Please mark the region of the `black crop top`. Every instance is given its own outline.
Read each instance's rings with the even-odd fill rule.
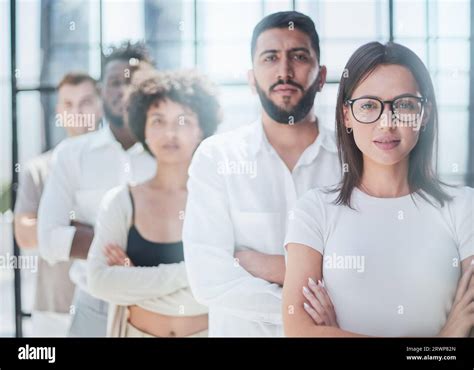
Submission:
[[[182,241],[165,243],[159,243],[150,241],[142,237],[136,228],[134,222],[134,215],[135,213],[133,197],[129,188],[129,193],[132,204],[132,224],[129,230],[126,251],[129,258],[135,266],[157,266],[160,264],[178,263],[184,261],[184,254]]]

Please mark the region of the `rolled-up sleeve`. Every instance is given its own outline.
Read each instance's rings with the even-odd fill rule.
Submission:
[[[191,288],[197,301],[211,308],[215,306],[234,315],[248,320],[276,324],[281,324],[281,289],[278,285],[253,276],[238,264],[234,258],[235,244],[232,222],[229,209],[229,198],[233,195],[227,193],[224,176],[218,172],[218,163],[222,159],[217,148],[210,143],[211,137],[203,142],[197,150],[193,158],[189,171],[188,194],[183,231],[183,237],[186,265]],[[262,230],[262,232],[271,232],[271,230]]]
[[[40,187],[35,181],[33,174],[33,167],[29,162],[25,167],[19,174],[19,180],[18,187],[17,196],[15,204],[15,210],[14,210],[16,214],[29,213],[37,213],[38,211],[39,203],[41,195],[40,191]]]
[[[121,186],[107,192],[101,204],[95,227],[95,235],[87,258],[87,277],[88,285],[91,294],[101,299],[120,305],[127,305],[138,304],[144,300],[153,299],[168,295],[189,286],[184,262],[169,264],[161,264],[155,267],[121,266],[108,266],[104,248],[107,244],[114,244],[126,250],[127,241],[131,215],[131,207],[126,186]]]
[[[42,258],[52,264],[62,261],[68,261],[70,258],[70,252],[76,228],[71,225],[71,214],[74,204],[75,180],[77,181],[77,174],[74,173],[76,163],[79,158],[73,158],[67,145],[60,144],[53,154],[52,161],[51,171],[46,182],[45,188],[41,198],[38,214],[38,232],[39,252]]]

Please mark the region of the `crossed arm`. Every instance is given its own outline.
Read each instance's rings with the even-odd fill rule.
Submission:
[[[285,259],[283,255],[272,255],[250,250],[239,251],[234,254],[237,262],[248,272],[254,276],[272,283],[275,283],[283,287],[286,267],[285,266]]]
[[[94,235],[93,226],[78,222],[73,219],[74,209],[74,195],[77,188],[77,172],[72,169],[77,164],[77,160],[65,145],[60,145],[53,154],[51,170],[44,189],[39,206],[38,215],[38,245],[41,256],[51,263],[66,261],[72,258],[86,259]]]
[[[63,208],[72,204],[73,192],[68,192],[66,187],[73,184],[68,180],[72,176],[66,172],[70,168],[62,166],[61,160],[57,160],[58,164],[53,167],[53,183],[48,185],[46,195],[42,194],[46,198],[42,213],[47,218],[43,224],[47,224],[51,234],[63,226],[76,228],[73,238],[69,257],[85,259],[93,237],[93,230],[92,226],[74,221],[71,222],[69,218],[69,210]],[[18,245],[24,249],[32,249],[37,248],[39,242],[38,237],[38,216],[40,200],[42,198],[41,189],[35,181],[34,168],[27,167],[21,174],[18,192],[17,204],[15,210],[14,227],[15,235]],[[52,197],[61,196],[61,200],[57,202]],[[54,254],[47,250],[45,251],[48,256]],[[51,262],[56,262],[56,258],[50,258]],[[52,220],[52,223],[48,224],[48,220]]]
[[[336,337],[359,337],[364,335],[343,330],[338,327],[336,315],[329,296],[322,285],[310,283],[312,282],[322,280],[322,255],[306,245],[291,243],[286,246],[288,251],[287,268],[283,291],[283,318],[285,334],[289,336],[323,337],[327,336]],[[474,260],[474,255],[462,260],[462,277],[459,282],[453,305],[445,325],[437,336],[444,336],[467,337],[474,326],[474,277],[474,265],[470,263]],[[306,292],[302,290],[306,286]]]
[[[37,215],[35,212],[31,212],[27,213],[25,212],[23,213],[15,213],[14,222],[14,228],[16,240],[20,248],[27,249],[33,249],[37,247]]]
[[[233,225],[230,213],[229,199],[224,176],[220,175],[217,169],[219,154],[204,141],[195,153],[189,170],[188,195],[183,230],[183,238],[186,266],[191,288],[197,301],[202,304],[215,307],[247,320],[281,325],[281,285],[284,273],[284,257],[267,255],[254,251],[236,252]]]

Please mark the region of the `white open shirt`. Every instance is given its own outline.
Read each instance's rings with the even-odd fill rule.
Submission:
[[[279,285],[255,277],[242,268],[234,259],[235,250],[249,249],[273,255],[284,255],[284,242],[287,220],[298,197],[311,188],[335,184],[340,180],[341,174],[333,133],[320,125],[320,132],[316,140],[302,154],[291,173],[266,138],[261,119],[252,124],[226,133],[215,135],[203,141],[196,152],[189,170],[188,195],[183,233],[186,267],[191,288],[197,301],[209,306],[209,336],[282,336],[281,289]]]
[[[42,257],[52,264],[70,259],[71,247],[76,228],[70,224],[72,219],[94,226],[101,201],[106,192],[116,186],[133,182],[141,182],[153,176],[156,169],[156,162],[152,156],[146,152],[141,144],[137,143],[126,151],[116,139],[108,126],[97,131],[65,140],[54,150],[51,170],[41,200],[38,215],[38,226],[39,250]],[[77,259],[73,264],[70,271],[71,280],[80,288],[87,291],[86,272],[86,261]]]

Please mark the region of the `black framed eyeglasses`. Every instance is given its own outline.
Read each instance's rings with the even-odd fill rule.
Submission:
[[[427,101],[428,100],[424,97],[409,95],[402,95],[393,100],[382,100],[376,97],[368,96],[352,99],[345,100],[345,105],[350,105],[352,114],[358,122],[368,124],[377,121],[383,113],[385,104],[390,104],[392,118],[402,122],[414,122],[420,119],[423,112],[424,106]]]

